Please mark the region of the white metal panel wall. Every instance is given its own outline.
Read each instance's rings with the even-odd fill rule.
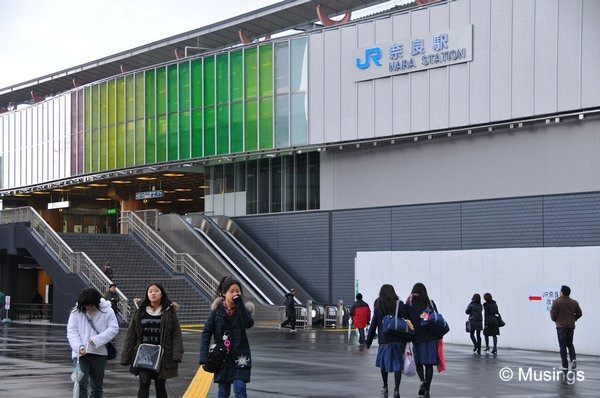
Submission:
[[[596,106],[600,103],[600,75],[598,72],[598,65],[600,65],[600,33],[599,25],[600,17],[600,3],[596,0],[583,0],[582,15],[582,48],[584,49],[581,55],[582,59],[581,70],[581,78],[582,108]]]
[[[578,353],[594,355],[600,355],[600,341],[596,338],[599,322],[592,309],[600,299],[598,284],[600,269],[597,265],[600,260],[600,246],[589,247],[522,248],[475,250],[437,251],[357,252],[355,266],[355,278],[366,302],[372,303],[376,299],[381,285],[391,282],[400,298],[404,301],[417,281],[425,284],[429,294],[450,325],[450,331],[444,338],[446,342],[471,345],[469,335],[463,331],[466,319],[465,310],[473,294],[491,292],[507,325],[501,329],[500,347],[558,351],[555,323],[551,321],[546,300],[530,301],[529,296],[543,296],[544,292],[557,292],[564,283],[572,288],[571,297],[579,302],[584,315],[576,324],[574,344]]]
[[[337,136],[341,141],[440,129],[591,107],[600,106],[600,74],[596,73],[600,60],[600,1],[588,0],[458,0],[359,23],[342,25],[309,36],[310,61],[309,65],[310,143],[335,142]],[[469,24],[473,24],[473,61],[369,81],[354,82],[355,61],[353,52],[357,49]]]

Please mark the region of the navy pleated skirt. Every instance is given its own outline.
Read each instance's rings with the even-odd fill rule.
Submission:
[[[397,342],[392,343],[382,344],[378,345],[378,350],[376,358],[376,366],[387,372],[393,372],[402,371],[404,362],[403,356],[405,347],[405,343]]]
[[[437,340],[432,340],[434,341],[430,341],[419,343],[413,343],[413,353],[416,364],[436,365],[438,361],[437,348]]]

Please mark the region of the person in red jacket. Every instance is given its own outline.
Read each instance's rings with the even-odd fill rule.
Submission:
[[[361,293],[356,293],[356,300],[352,306],[350,310],[350,315],[355,326],[358,330],[359,334],[359,344],[361,345],[365,344],[365,327],[369,324],[371,316],[371,311],[369,305],[363,301],[363,297]]]

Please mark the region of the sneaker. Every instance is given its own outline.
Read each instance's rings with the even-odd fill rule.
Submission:
[[[291,333],[295,333],[298,331],[295,329],[291,329],[290,331]]]
[[[388,393],[388,388],[386,387],[382,387],[381,389],[381,393],[385,395],[389,394]]]
[[[283,329],[282,328],[281,324],[279,324],[278,327],[279,330]]]
[[[575,359],[571,361],[571,369],[575,370],[577,367],[577,360]]]

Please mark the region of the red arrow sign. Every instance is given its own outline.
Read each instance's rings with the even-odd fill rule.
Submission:
[[[542,297],[540,296],[531,296],[530,294],[529,299],[531,301],[541,301],[542,299]]]

